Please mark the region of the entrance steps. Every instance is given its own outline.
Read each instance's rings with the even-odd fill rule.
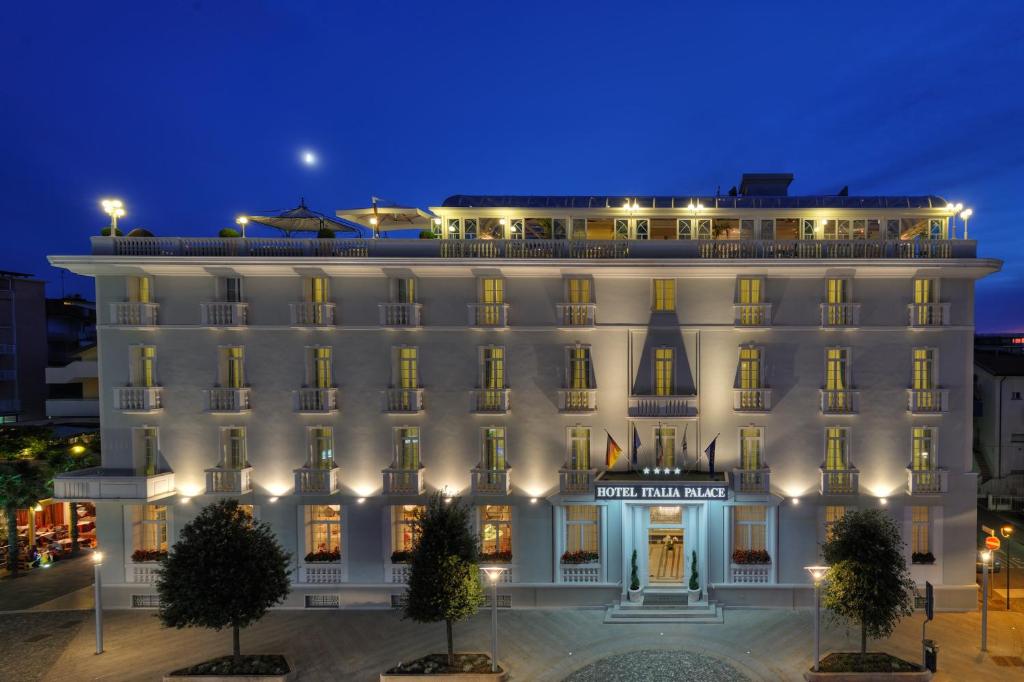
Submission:
[[[688,604],[686,591],[668,590],[645,590],[642,602],[634,602],[622,601],[617,605],[609,607],[606,612],[604,623],[609,624],[638,623],[676,623],[707,624],[724,623],[723,607],[715,601],[703,601],[693,604]]]

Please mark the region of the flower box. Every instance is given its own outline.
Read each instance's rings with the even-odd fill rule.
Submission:
[[[339,550],[332,551],[320,550],[321,551],[311,552],[306,555],[304,559],[305,563],[328,562],[339,562],[341,558]]]
[[[483,564],[490,563],[510,563],[512,560],[512,551],[499,551],[495,552],[481,553],[478,560]]]
[[[404,564],[411,563],[413,551],[409,550],[394,550],[391,555],[390,562],[393,564]]]
[[[771,564],[771,558],[766,550],[735,550],[732,555],[732,563],[737,565],[760,564]]]
[[[912,553],[912,564],[923,565],[930,565],[935,563],[935,557],[932,552],[918,553]]]
[[[133,552],[131,556],[132,563],[138,563],[159,562],[167,557],[167,552],[160,550],[150,550],[140,549]]]
[[[595,564],[599,563],[599,555],[597,551],[579,550],[581,551],[570,552],[568,551],[564,552],[561,558],[561,563],[570,565],[585,564]]]

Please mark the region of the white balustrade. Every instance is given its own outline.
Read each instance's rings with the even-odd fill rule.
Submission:
[[[229,302],[216,301],[201,303],[201,324],[208,326],[243,326],[248,324],[248,303],[242,302]]]
[[[114,387],[114,409],[126,412],[152,412],[162,409],[162,387]]]
[[[127,302],[115,302],[110,304],[110,323],[114,325],[133,326],[153,326],[158,324],[158,318],[159,304],[153,303]]]

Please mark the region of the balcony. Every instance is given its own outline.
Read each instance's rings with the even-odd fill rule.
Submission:
[[[175,494],[175,476],[173,472],[162,472],[147,476],[132,469],[96,467],[58,474],[54,479],[54,499],[59,500],[89,501],[108,500],[131,500],[151,502]]]
[[[347,581],[347,573],[345,565],[340,562],[309,562],[301,561],[296,581],[301,584],[314,585],[325,585],[340,584]]]
[[[949,325],[949,319],[950,303],[926,303],[922,304],[912,303],[908,305],[908,323],[911,328],[922,328],[937,327]]]
[[[768,303],[755,303],[751,304],[734,304],[734,326],[739,327],[764,327],[771,324],[771,310],[772,304]]]
[[[206,389],[207,405],[206,412],[217,413],[233,413],[248,412],[250,408],[250,388],[246,387],[236,388],[218,388]]]
[[[830,415],[857,414],[859,411],[859,390],[830,390],[822,389],[820,392],[820,413]]]
[[[45,370],[45,380],[47,384],[65,384],[80,383],[88,379],[94,379],[98,378],[98,365],[96,360],[75,360],[64,366],[60,367],[47,367]]]
[[[240,469],[230,469],[218,467],[206,469],[206,494],[238,494],[250,492],[252,488],[252,466],[247,466]]]
[[[907,393],[908,401],[908,410],[911,414],[920,415],[942,414],[948,411],[948,389],[908,389]]]
[[[771,410],[771,404],[772,390],[768,388],[748,388],[746,389],[734,389],[734,410],[738,412],[762,412]]]
[[[557,305],[558,313],[562,327],[581,328],[590,328],[595,326],[597,305],[592,303],[563,303]]]
[[[502,389],[474,389],[470,391],[471,411],[476,413],[489,414],[506,414],[510,409],[510,389],[504,388]]]
[[[582,389],[559,389],[557,399],[559,411],[563,413],[587,413],[596,411],[596,403],[597,389],[590,388]]]
[[[390,388],[383,391],[384,401],[384,411],[388,413],[420,413],[423,409],[423,401],[422,403],[423,392],[422,388]]]
[[[294,395],[294,408],[296,412],[305,413],[330,413],[338,410],[337,388],[325,388],[305,387],[295,390]]]
[[[859,493],[859,472],[856,468],[842,469],[826,469],[821,466],[820,494],[825,495],[854,495]]]
[[[114,409],[124,412],[147,413],[162,410],[162,387],[115,387],[114,392]]]
[[[768,584],[771,580],[771,564],[738,564],[730,563],[729,582],[735,584]]]
[[[732,482],[733,488],[736,493],[760,494],[766,494],[770,493],[770,469],[766,467],[755,469],[743,469],[737,468],[732,470]]]
[[[859,319],[861,303],[821,303],[821,327],[826,328],[851,328],[859,326]]]
[[[304,467],[294,470],[294,489],[296,494],[303,495],[325,495],[332,494],[338,491],[339,481],[339,467],[334,467],[327,469]]]
[[[205,326],[222,326],[226,327],[243,326],[248,325],[248,303],[242,302],[205,302],[201,303],[201,324]]]
[[[121,302],[110,303],[110,324],[128,326],[153,326],[158,324],[158,315],[159,305],[155,303]]]
[[[593,493],[597,471],[593,469],[584,470],[580,469],[571,469],[563,468],[559,470],[559,492],[564,495],[585,494],[589,494]]]
[[[696,417],[698,410],[697,396],[670,395],[666,396],[634,396],[628,398],[628,416],[632,418],[679,418]]]
[[[923,470],[915,470],[909,467],[907,468],[908,478],[908,494],[913,495],[918,495],[939,494],[947,492],[948,488],[948,473],[946,469]]]
[[[493,470],[478,468],[471,470],[471,490],[473,495],[509,495],[511,492],[511,486],[509,469],[499,470]]]
[[[335,322],[335,303],[292,302],[290,306],[291,314],[291,325],[296,326],[307,326],[320,327],[333,326]]]
[[[99,414],[99,400],[94,398],[92,399],[47,399],[45,405],[46,414],[48,418],[98,418]]]
[[[509,304],[503,303],[474,303],[468,305],[468,323],[470,327],[489,328],[504,328],[508,327],[509,310]]]
[[[383,470],[383,495],[421,495],[424,490],[424,467],[412,470],[389,468]]]
[[[416,328],[421,326],[421,319],[422,303],[379,303],[379,325],[387,327]]]

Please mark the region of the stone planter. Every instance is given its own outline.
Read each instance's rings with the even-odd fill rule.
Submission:
[[[850,672],[818,672],[808,671],[804,673],[804,680],[808,682],[926,682],[932,679],[932,673],[926,669],[922,671],[890,673],[878,672],[866,672],[862,673]]]
[[[627,602],[637,603],[641,602],[643,598],[643,593],[642,589],[633,590],[632,588],[627,591]]]
[[[162,681],[165,682],[289,682],[295,678],[295,670],[290,661],[285,657],[290,672],[280,675],[182,675],[168,674],[163,676]]]
[[[688,600],[688,604],[695,604],[701,602],[701,589],[693,590],[689,589],[687,590]]]
[[[461,682],[503,682],[509,678],[506,671],[500,670],[496,672],[476,672],[432,673],[402,672],[384,672],[379,675],[380,682],[410,682],[421,679],[426,680]],[[486,656],[489,665],[490,657],[485,654],[464,653],[456,653],[456,656]]]

